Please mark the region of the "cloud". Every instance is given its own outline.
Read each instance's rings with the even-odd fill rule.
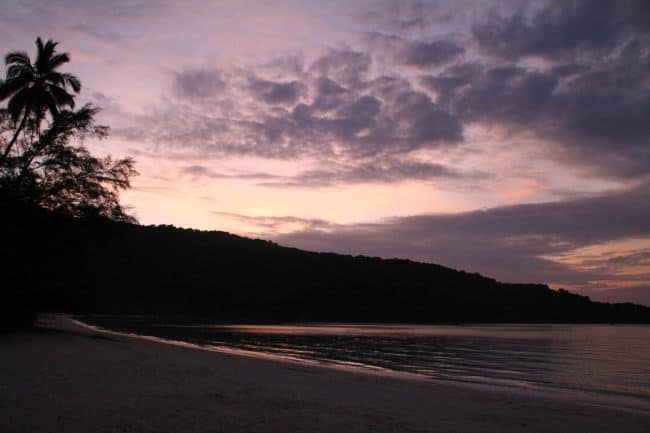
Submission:
[[[251,92],[258,98],[269,104],[291,105],[295,103],[303,91],[305,86],[296,81],[288,82],[276,82],[260,79],[254,79],[250,85]]]
[[[310,219],[294,217],[278,217],[262,216],[254,217],[228,212],[212,212],[216,215],[223,218],[237,221],[246,225],[251,226],[258,230],[262,229],[266,235],[273,234],[277,235],[288,230],[308,230],[314,232],[323,232],[328,231],[336,227],[337,225],[321,219]]]
[[[481,173],[461,173],[439,164],[412,160],[394,159],[388,159],[380,161],[368,161],[357,163],[353,165],[339,165],[329,168],[304,171],[294,176],[286,177],[265,182],[261,185],[279,187],[298,187],[302,188],[323,187],[337,185],[345,185],[363,183],[396,183],[409,180],[432,181],[454,179],[462,176],[480,178],[485,175]]]
[[[437,75],[428,75],[421,78],[421,84],[437,94],[439,104],[458,117],[463,124],[474,122],[504,126],[515,132],[531,133],[548,142],[554,149],[552,156],[573,165],[585,167],[603,176],[629,178],[650,174],[650,154],[647,147],[650,142],[650,86],[650,52],[640,40],[634,38],[605,60],[588,64],[562,63],[545,70],[533,70],[510,64],[490,65],[475,63],[460,63],[447,68]]]
[[[279,180],[285,179],[285,177],[264,172],[245,172],[229,173],[217,171],[204,165],[195,164],[182,167],[180,170],[181,174],[188,175],[196,179],[202,178],[223,179],[248,179],[264,181]]]
[[[503,16],[497,13],[493,13],[475,25],[473,32],[482,51],[508,59],[524,56],[540,56],[556,59],[560,56],[573,56],[577,54],[594,54],[603,50],[609,50],[640,31],[646,34],[650,29],[650,4],[644,0],[624,0],[599,3],[597,7],[590,0],[552,0],[543,3],[543,7],[530,11],[519,11],[510,16]]]
[[[362,39],[369,47],[373,52],[374,56],[394,64],[402,64],[419,68],[430,68],[437,67],[456,59],[465,52],[465,48],[461,44],[461,43],[450,38],[406,38],[393,34],[376,31],[369,31],[364,34]]]
[[[599,287],[597,282],[608,278],[622,282],[629,281],[626,275],[617,276],[614,271],[647,262],[647,250],[642,250],[625,257],[601,259],[608,262],[596,265],[593,259],[578,263],[568,263],[553,257],[570,254],[577,249],[623,239],[650,237],[650,189],[646,184],[633,189],[556,202],[507,206],[454,214],[439,214],[392,218],[378,223],[339,225],[326,232],[306,229],[285,233],[272,238],[280,243],[318,251],[330,251],[388,257],[403,257],[441,264],[484,274],[508,281],[523,282],[544,282],[592,291]],[[646,268],[640,275],[642,281],[650,281],[650,271]]]
[[[128,139],[146,140],[162,145],[193,147],[211,155],[251,155],[270,158],[293,159],[302,157],[350,159],[408,154],[412,151],[456,144],[462,141],[462,128],[457,119],[423,92],[415,90],[407,80],[383,76],[375,77],[370,74],[370,56],[348,49],[331,49],[311,63],[299,74],[301,79],[275,81],[260,77],[263,69],[252,66],[235,70],[196,69],[175,73],[171,84],[175,94],[191,105],[187,106],[178,105],[157,111],[147,118],[140,119],[133,128],[117,131]],[[241,76],[253,77],[246,81]]]
[[[470,3],[384,2],[361,20],[374,28],[349,44],[289,57],[281,54],[266,62],[241,66],[184,68],[172,74],[171,92],[177,99],[160,104],[149,116],[136,117],[132,126],[114,130],[119,137],[151,143],[160,151],[182,148],[207,157],[246,156],[297,161],[317,161],[324,166],[312,171],[303,185],[323,185],[360,179],[361,167],[388,167],[393,173],[375,169],[377,182],[398,182],[405,178],[402,169],[420,153],[454,151],[455,164],[476,163],[470,152],[455,152],[469,148],[489,151],[490,144],[467,141],[467,131],[476,126],[506,131],[508,144],[517,145],[521,137],[534,137],[526,145],[545,149],[546,166],[569,167],[581,176],[627,183],[650,177],[650,49],[650,41],[645,2],[626,0],[595,8],[583,1],[545,1],[532,4],[501,0],[501,10],[488,14],[488,7]],[[468,22],[456,29],[442,24],[456,11]],[[415,31],[417,18],[426,23],[426,31]],[[277,184],[293,185],[293,180]],[[467,161],[455,157],[464,154]]]
[[[400,54],[400,58],[408,65],[424,67],[445,63],[455,58],[464,52],[464,49],[453,41],[445,40],[437,40],[432,42],[416,41],[412,42],[407,45]]]
[[[420,31],[426,28],[435,21],[435,17],[440,11],[440,6],[438,2],[434,1],[423,1],[419,0],[415,1],[405,0],[385,0],[375,2],[371,10],[366,10],[357,14],[357,19],[363,23],[389,31],[396,32],[401,32]]]
[[[88,55],[91,49],[107,51],[117,48],[123,53],[130,47],[143,41],[147,25],[156,25],[169,11],[171,3],[167,2],[117,0],[109,3],[98,1],[64,0],[53,2],[38,0],[23,1],[7,0],[3,4],[4,9],[11,12],[0,17],[0,27],[10,29],[9,35],[12,40],[24,42],[25,38],[32,41],[36,38],[35,28],[43,38],[55,37],[57,41],[64,42],[66,49],[71,51],[74,60],[81,51]]]
[[[172,83],[172,90],[174,94],[183,99],[187,99],[197,101],[209,99],[222,95],[226,89],[227,78],[222,75],[221,71],[214,69],[188,69],[183,71],[174,73]]]
[[[393,183],[416,180],[421,181],[439,182],[457,179],[461,177],[479,180],[487,178],[487,174],[479,172],[460,172],[439,164],[423,161],[403,159],[395,159],[359,161],[349,164],[333,163],[318,169],[304,170],[292,175],[282,175],[263,172],[225,172],[217,171],[205,165],[187,165],[180,170],[182,174],[190,175],[195,179],[207,178],[218,179],[245,179],[257,181],[260,186],[280,188],[314,188],[367,183]]]
[[[433,39],[449,47],[450,58],[431,57],[430,65],[438,68],[450,59],[453,63],[442,70],[437,69],[420,78],[420,84],[433,93],[435,102],[458,119],[463,129],[473,123],[506,128],[514,138],[517,133],[531,134],[544,141],[550,150],[549,156],[570,166],[586,169],[589,175],[617,179],[629,179],[649,176],[650,103],[650,3],[642,0],[611,1],[597,7],[587,0],[558,1],[551,0],[534,2],[498,1],[489,6],[463,3],[385,2],[363,19],[374,27],[364,36],[372,50],[394,56],[393,64],[408,63],[407,52],[422,53],[418,65],[429,66],[426,55],[432,37],[425,31],[445,27],[451,16],[460,21],[471,16],[468,33],[464,36],[462,26],[442,39]],[[428,24],[418,32],[421,38],[412,40],[413,29],[397,23],[416,23],[425,20]],[[529,62],[531,57],[540,58],[544,61]],[[456,58],[463,48],[465,55]]]
[[[308,72],[312,75],[318,77],[329,77],[345,86],[354,87],[360,85],[363,87],[370,73],[372,58],[370,54],[347,48],[341,49],[329,49],[328,52],[316,59],[309,68]]]

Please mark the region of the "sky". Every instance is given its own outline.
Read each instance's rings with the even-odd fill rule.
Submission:
[[[647,0],[561,1],[480,0],[246,1],[61,0],[57,1],[2,0],[0,11],[0,50],[35,52],[35,36],[55,39],[72,60],[62,70],[75,73],[83,82],[78,104],[89,102],[103,108],[98,120],[112,128],[109,139],[83,143],[95,153],[134,157],[140,174],[122,197],[141,223],[228,231],[306,249],[385,257],[404,257],[479,273],[510,282],[541,282],[607,301],[632,301],[650,305],[650,4]]]

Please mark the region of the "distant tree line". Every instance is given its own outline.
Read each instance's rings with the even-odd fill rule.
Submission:
[[[17,212],[15,206],[12,213],[0,208],[3,225],[15,228],[8,234],[11,251],[3,245],[0,260],[12,268],[10,286],[33,290],[43,310],[85,313],[137,314],[161,315],[169,319],[216,322],[309,322],[320,321],[442,323],[513,322],[588,323],[650,323],[650,308],[632,304],[613,304],[593,302],[588,298],[565,291],[555,291],[542,284],[506,284],[493,279],[440,266],[403,260],[309,252],[280,246],[267,241],[247,239],[222,232],[208,232],[163,226],[142,226],[100,218],[75,219],[33,208],[24,208]]]

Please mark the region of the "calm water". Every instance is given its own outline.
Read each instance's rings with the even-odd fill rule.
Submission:
[[[603,403],[650,410],[650,326],[606,325],[480,325],[476,326],[364,325],[343,325],[335,324],[292,326],[256,326],[170,325],[151,318],[103,317],[82,318],[87,323],[114,330],[196,343],[268,353],[288,358],[414,373],[439,380],[513,387],[530,390],[549,391],[573,398],[602,399]]]

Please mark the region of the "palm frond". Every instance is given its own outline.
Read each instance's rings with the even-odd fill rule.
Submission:
[[[92,118],[102,110],[98,107],[97,107],[90,103],[85,104],[85,105],[75,112],[79,117],[88,118]]]
[[[67,73],[52,72],[47,75],[47,81],[53,84],[63,88],[70,86],[75,93],[78,93],[81,89],[81,84],[79,79],[75,76],[71,74]]]
[[[36,59],[34,63],[35,67],[40,70],[39,64],[44,56],[44,45],[42,40],[40,36],[38,36],[35,42],[37,49]]]
[[[28,112],[31,107],[31,89],[27,87],[23,87],[10,99],[7,108],[14,122],[17,122],[21,115],[26,109]]]
[[[65,81],[72,88],[75,93],[79,93],[81,89],[81,83],[79,79],[74,75],[67,73],[63,73],[65,74],[62,74]]]
[[[5,61],[6,65],[13,64],[31,65],[31,60],[29,56],[26,52],[9,52],[5,57]]]
[[[18,78],[20,76],[27,76],[31,80],[34,76],[34,72],[31,66],[32,65],[12,64],[7,68],[6,75],[7,80]]]
[[[38,53],[35,65],[38,70],[42,72],[47,72],[50,61],[55,52],[55,50],[57,43],[50,38],[44,45],[40,37],[38,37],[36,41],[37,49]]]
[[[18,77],[9,79],[3,82],[0,86],[0,102],[18,91],[26,85],[29,81],[29,76],[20,76]]]
[[[59,86],[63,87],[66,85],[65,80],[62,73],[56,72],[49,72],[51,73],[47,74],[46,80],[48,84],[58,85]]]
[[[69,62],[70,58],[68,53],[60,53],[62,54],[58,54],[54,55],[49,59],[48,68],[51,71],[55,70],[58,67],[65,63]]]
[[[45,54],[47,54],[47,58],[49,59],[53,56],[55,51],[56,51],[56,46],[59,44],[51,39],[48,39],[48,40],[45,45]]]
[[[62,107],[66,106],[74,109],[75,104],[74,99],[66,90],[60,87],[56,86],[48,86],[47,92],[52,95],[54,101],[58,107]]]
[[[46,103],[48,110],[54,119],[56,119],[59,115],[59,111],[56,103],[54,99],[55,98],[48,98],[47,102]]]

